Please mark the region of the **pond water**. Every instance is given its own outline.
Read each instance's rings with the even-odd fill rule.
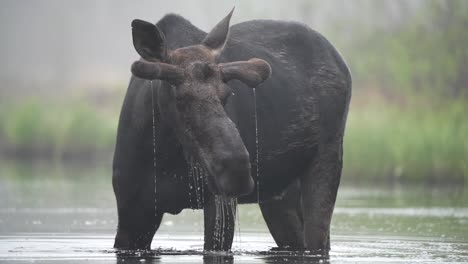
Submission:
[[[461,186],[438,188],[420,185],[410,186],[393,185],[374,187],[343,184],[340,188],[331,230],[332,248],[329,259],[321,259],[308,254],[270,251],[275,245],[264,223],[257,205],[240,205],[240,228],[236,228],[232,254],[203,254],[203,216],[201,211],[186,210],[176,216],[166,215],[153,241],[152,252],[116,252],[112,248],[117,221],[114,197],[111,185],[110,165],[91,165],[35,164],[4,162],[0,165],[0,263],[216,263],[309,263],[313,262],[352,263],[360,262],[441,263],[468,263],[468,188]]]

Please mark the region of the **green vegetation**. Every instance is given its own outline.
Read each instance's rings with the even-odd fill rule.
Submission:
[[[105,154],[108,155],[112,151],[115,138],[115,133],[117,125],[117,121],[115,116],[108,116],[89,106],[77,103],[61,106],[53,104],[40,103],[33,101],[13,106],[3,106],[1,110],[0,121],[0,143],[4,152],[22,157],[30,157],[34,156],[50,159],[60,159],[70,156],[88,158]]]
[[[443,1],[430,0],[418,2],[414,7],[409,1],[361,1],[358,10],[365,10],[366,16],[349,18],[345,16],[334,19],[324,31],[343,54],[353,74],[353,97],[347,127],[345,142],[345,172],[352,180],[369,180],[373,181],[394,180],[437,182],[462,182],[468,178],[468,142],[465,137],[468,133],[468,123],[465,115],[468,109],[468,76],[467,72],[468,52],[467,46],[468,40],[468,2],[461,0]],[[401,16],[396,20],[391,20],[391,9]]]
[[[415,107],[407,106],[398,106],[386,103],[372,105],[361,108],[351,109],[349,116],[345,138],[344,161],[345,174],[353,179],[377,181],[394,180],[436,182],[462,182],[468,179],[468,142],[465,137],[468,133],[468,123],[465,116],[468,109],[467,101],[460,101],[431,107],[419,106]]]
[[[344,150],[344,172],[347,180],[364,180],[374,182],[394,180],[434,182],[462,182],[468,179],[468,142],[465,137],[468,133],[468,124],[465,120],[468,106],[465,100],[443,105],[431,108],[424,106],[397,106],[387,103],[351,107],[347,125]],[[20,106],[3,109],[0,119],[0,140],[7,151],[21,157],[33,155],[49,159],[61,159],[65,157],[96,157],[109,159],[113,152],[117,121],[117,112],[109,117],[102,113],[80,104],[64,107],[42,105],[36,102],[31,102]]]

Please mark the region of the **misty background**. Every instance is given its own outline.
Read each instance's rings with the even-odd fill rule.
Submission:
[[[130,64],[138,58],[132,44],[130,22],[136,18],[156,22],[169,12],[182,15],[204,31],[208,31],[236,5],[231,24],[254,19],[271,19],[300,21],[323,34],[342,54],[353,74],[353,94],[345,140],[345,165],[343,179],[377,182],[397,181],[463,184],[468,177],[468,122],[465,115],[468,109],[468,14],[468,2],[460,0],[397,1],[345,0],[321,1],[300,0],[292,1],[212,1],[121,1],[3,0],[0,4],[0,56],[3,62],[0,66],[0,154],[4,163],[11,162],[51,161],[56,162],[98,162],[110,168],[119,113],[130,75]]]

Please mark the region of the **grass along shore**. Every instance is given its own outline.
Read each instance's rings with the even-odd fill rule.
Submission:
[[[421,107],[415,108],[403,107],[385,103],[355,107],[351,107],[346,130],[344,152],[344,180],[378,182],[395,180],[413,182],[435,182],[460,183],[468,181],[468,124],[466,117],[468,103],[464,100],[459,102],[443,104],[436,107]],[[56,160],[69,159],[91,159],[102,158],[110,160],[114,146],[118,115],[118,111],[110,113],[99,111],[93,107],[77,103],[62,106],[52,105],[32,101],[19,105],[6,107],[2,106],[0,110],[0,154],[9,158],[35,158]]]
[[[345,136],[344,151],[344,171],[351,179],[376,181],[387,180],[399,180],[419,182],[463,182],[468,180],[468,123],[466,117],[468,101],[460,101],[447,104],[442,104],[435,107],[407,107],[386,104],[372,105],[350,110]]]
[[[106,114],[90,106],[78,103],[73,103],[66,105],[60,105],[48,104],[32,101],[19,105],[0,108],[0,153],[11,157],[60,160],[66,158],[92,159],[105,156],[110,156],[114,146],[117,123],[117,116]]]

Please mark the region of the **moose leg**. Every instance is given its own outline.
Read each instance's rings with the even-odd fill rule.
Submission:
[[[269,230],[273,237],[276,243],[280,249],[297,250],[304,249],[304,243],[303,226],[301,202],[300,188],[297,181],[294,181],[287,189],[282,197],[263,202],[259,204],[261,211]]]
[[[218,196],[211,196],[205,201],[204,210],[204,250],[211,251],[230,251],[233,242],[237,204],[234,200],[226,200]]]
[[[154,216],[149,215],[143,211],[145,209],[139,209],[133,208],[131,209],[119,209],[119,215],[124,214],[127,216],[119,217],[119,223],[117,233],[115,239],[114,248],[119,249],[142,250],[150,250],[152,239],[162,220],[162,214],[158,216]],[[133,215],[130,217],[126,215]]]
[[[150,249],[152,239],[161,222],[163,215],[162,213],[155,213],[154,180],[150,177],[145,177],[143,182],[137,182],[129,180],[132,174],[128,173],[122,174],[122,170],[114,170],[113,185],[117,200],[118,218],[118,222],[117,233],[115,239],[114,248],[118,249],[145,250]],[[141,175],[146,175],[142,173]]]
[[[333,144],[329,144],[325,146],[320,146],[318,154],[311,166],[301,180],[301,190],[303,211],[304,227],[305,245],[307,249],[320,254],[328,254],[330,247],[329,235],[330,233],[330,225],[338,188],[340,180],[342,167],[342,142],[341,140]]]

